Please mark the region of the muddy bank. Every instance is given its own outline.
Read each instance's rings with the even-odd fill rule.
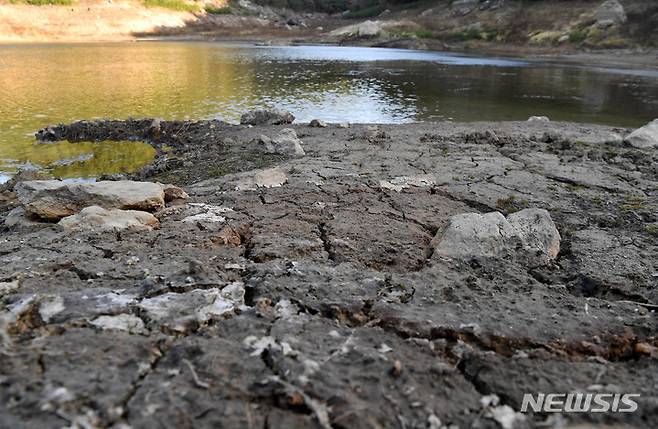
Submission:
[[[278,125],[247,127],[212,121],[178,122],[138,121],[83,122],[45,129],[39,136],[55,140],[146,140],[159,150],[153,164],[134,176],[106,178],[171,183],[182,187],[190,196],[154,212],[160,228],[135,232],[70,231],[53,224],[31,223],[0,229],[0,298],[3,304],[0,358],[0,427],[56,427],[74,423],[100,427],[335,427],[506,427],[569,427],[583,422],[648,427],[658,424],[656,357],[658,177],[657,150],[629,148],[622,140],[630,130],[598,126],[544,122],[330,126]],[[559,253],[540,263],[530,263],[524,249],[503,243],[500,252],[485,255],[474,247],[472,256],[456,255],[441,244],[462,214],[499,212],[506,219],[534,209],[545,209],[560,233]],[[523,393],[603,392],[641,394],[635,414],[519,414]],[[292,128],[303,149],[303,155],[273,144],[286,128]],[[14,183],[4,188],[0,208],[3,217],[19,204]]]

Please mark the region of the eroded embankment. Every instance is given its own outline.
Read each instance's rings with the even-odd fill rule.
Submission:
[[[6,43],[17,42],[45,43],[62,42],[120,41],[133,40],[135,34],[180,30],[198,18],[192,13],[160,8],[147,8],[140,2],[127,0],[111,1],[82,0],[69,5],[49,5],[37,6],[25,4],[0,3],[0,42]]]
[[[84,122],[43,130],[41,138],[79,140],[144,139],[160,150],[154,164],[129,179],[155,181],[183,186],[190,198],[175,199],[154,214],[161,226],[136,232],[73,231],[53,224],[20,224],[0,231],[0,293],[3,304],[3,348],[0,354],[0,426],[51,426],[79,422],[104,427],[125,423],[133,427],[405,427],[535,427],[546,420],[557,426],[560,416],[517,414],[524,393],[589,391],[642,393],[636,414],[565,414],[566,422],[624,423],[639,428],[658,424],[656,401],[656,287],[658,252],[656,240],[658,166],[656,151],[627,148],[620,140],[627,130],[573,124],[531,123],[428,124],[313,128],[303,125],[236,127],[216,121],[168,122],[146,121]],[[476,246],[493,238],[484,234],[479,242],[444,241],[462,214],[497,212],[501,232],[521,213],[543,213],[532,209],[547,209],[561,236],[558,255],[548,242],[493,240],[497,252],[487,255]],[[19,204],[13,191],[26,188],[10,184],[2,195],[3,214]],[[473,245],[472,258],[454,251]],[[293,128],[300,142],[282,128]]]

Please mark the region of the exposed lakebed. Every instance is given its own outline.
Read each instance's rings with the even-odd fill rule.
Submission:
[[[140,143],[69,143],[37,144],[32,133],[48,124],[95,118],[160,117],[167,119],[220,119],[234,121],[246,110],[256,107],[278,106],[290,109],[301,122],[317,117],[330,122],[397,123],[420,121],[477,121],[522,120],[531,115],[545,115],[557,120],[635,127],[652,120],[658,111],[658,70],[622,70],[494,58],[482,58],[452,54],[392,49],[333,47],[328,46],[262,47],[248,45],[190,42],[140,42],[115,44],[7,46],[0,48],[0,93],[4,94],[0,109],[0,172],[11,172],[27,165],[49,170],[58,177],[95,177],[100,175],[138,170],[152,159],[152,148]]]

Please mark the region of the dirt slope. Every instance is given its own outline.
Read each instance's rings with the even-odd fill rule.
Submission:
[[[19,4],[0,4],[0,42],[115,41],[133,39],[133,33],[153,32],[157,29],[183,27],[186,23],[195,19],[194,15],[188,12],[181,12],[158,8],[145,8],[134,2],[122,1],[84,0],[70,6],[34,6]]]

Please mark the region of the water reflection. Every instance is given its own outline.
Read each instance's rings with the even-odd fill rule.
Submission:
[[[104,117],[218,118],[235,121],[246,109],[267,106],[288,107],[302,122],[317,117],[333,122],[376,122],[393,123],[434,120],[520,120],[532,115],[548,115],[551,119],[635,126],[653,119],[658,114],[658,72],[606,70],[576,66],[560,66],[519,61],[389,49],[329,47],[260,47],[203,43],[142,42],[98,45],[0,46],[0,171],[11,171],[28,162],[62,177],[92,177],[105,173],[136,170],[149,161],[153,151],[146,145],[135,143],[93,143],[41,145],[35,144],[32,133],[46,124]]]

